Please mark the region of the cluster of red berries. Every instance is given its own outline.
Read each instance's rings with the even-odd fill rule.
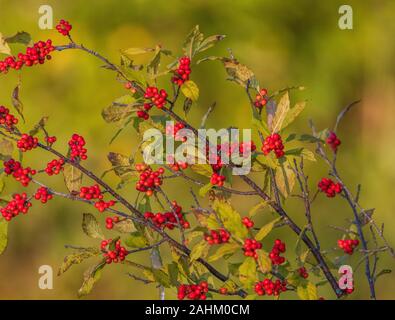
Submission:
[[[61,34],[64,36],[68,36],[70,31],[71,31],[72,27],[72,26],[69,22],[62,19],[56,26],[56,30]]]
[[[184,170],[188,168],[188,163],[184,162],[176,162],[178,163],[174,163],[169,165],[170,167],[173,171],[177,171]]]
[[[108,208],[114,205],[115,205],[116,201],[112,200],[111,200],[107,202],[103,200],[103,195],[100,189],[99,185],[95,184],[95,185],[88,187],[81,187],[79,196],[84,199],[88,200],[92,200],[97,199],[100,201],[95,202],[94,206],[101,212],[105,211]]]
[[[0,106],[0,125],[4,125],[7,129],[11,129],[18,123],[18,119],[16,117],[9,113],[9,109],[3,106]]]
[[[53,159],[52,161],[48,162],[46,168],[45,167],[45,172],[50,176],[59,174],[62,169],[63,171],[63,167],[65,163],[65,161],[61,158],[59,159]]]
[[[149,119],[149,115],[146,111],[142,110],[138,110],[136,113],[137,117],[144,120],[148,120]]]
[[[184,300],[182,299],[187,298],[191,300],[206,300],[206,294],[208,291],[208,283],[205,281],[203,281],[196,285],[188,285],[184,284],[180,286],[179,285],[178,292],[178,296],[177,294],[179,300]]]
[[[168,96],[166,91],[163,89],[160,90],[156,87],[147,87],[144,96],[145,99],[149,99],[156,107],[160,109],[164,107],[166,103],[167,96]]]
[[[213,185],[218,185],[216,186],[222,187],[226,179],[227,178],[223,175],[219,174],[215,172],[211,175],[210,182]]]
[[[285,252],[286,251],[286,247],[285,243],[280,240],[281,239],[276,239],[274,243],[273,247],[270,253],[269,252],[269,257],[271,260],[273,265],[279,265],[285,262],[285,258],[280,256],[280,254]]]
[[[35,65],[44,63],[46,59],[49,60],[51,59],[50,53],[55,50],[51,40],[47,40],[46,42],[40,41],[34,44],[33,47],[27,47],[25,54],[19,53],[16,58],[12,56],[7,57],[2,61],[0,61],[0,72],[7,73],[10,68],[17,70],[21,69],[24,65],[29,67]]]
[[[77,134],[73,134],[71,139],[69,140],[68,144],[70,148],[70,157],[72,161],[76,160],[77,159],[86,160],[87,158],[87,150],[88,149],[84,148],[85,144],[85,139],[81,136]]]
[[[45,138],[45,141],[50,145],[51,145],[56,142],[57,138],[54,136],[49,136]]]
[[[130,90],[131,93],[134,94],[135,94],[137,90],[136,89],[133,85],[132,82],[126,82],[124,85],[125,89]]]
[[[112,229],[114,227],[114,223],[118,223],[119,221],[119,217],[117,216],[113,217],[107,217],[105,221],[106,221],[106,228],[108,229]]]
[[[258,257],[256,250],[257,250],[262,248],[262,244],[256,240],[254,239],[246,238],[248,239],[245,239],[243,246],[244,255],[250,257],[254,257],[256,260]]]
[[[254,227],[254,223],[250,218],[246,217],[245,216],[242,220],[242,223],[249,229],[253,227]]]
[[[300,276],[301,277],[305,279],[307,279],[309,275],[305,267],[300,267],[298,270],[298,272]]]
[[[25,152],[30,150],[36,148],[38,144],[38,140],[37,138],[27,134],[22,134],[20,138],[17,142],[17,147],[21,150],[19,151]]]
[[[276,133],[269,135],[264,141],[262,148],[264,155],[268,155],[271,151],[274,151],[276,158],[280,158],[284,156],[284,146],[280,135]]]
[[[334,183],[333,180],[332,180],[328,178],[322,178],[320,182],[318,183],[318,187],[321,191],[326,193],[327,197],[335,197],[335,195],[341,193],[343,188],[342,189],[342,185],[339,183]]]
[[[205,235],[205,238],[204,238],[210,245],[226,243],[229,242],[230,237],[229,233],[224,230],[225,229],[222,229],[218,230],[212,230],[211,229],[210,234]]]
[[[189,80],[189,76],[191,72],[190,65],[191,61],[189,57],[183,57],[179,59],[179,64],[177,69],[175,70],[174,75],[172,78],[172,82],[180,86],[185,82]]]
[[[252,141],[247,141],[249,142],[244,142],[240,143],[238,147],[239,149],[239,154],[241,155],[245,154],[243,155],[249,156],[251,152],[253,152],[256,150],[256,146],[254,142]]]
[[[117,263],[124,260],[128,253],[125,247],[121,246],[121,241],[119,240],[118,239],[115,243],[115,248],[111,251],[109,247],[111,245],[113,241],[112,239],[107,239],[109,240],[103,240],[101,243],[101,249],[106,252],[102,255],[106,260],[107,265],[113,263],[111,262]]]
[[[267,103],[267,90],[262,88],[256,96],[254,103],[255,107],[259,108],[259,109],[264,107]]]
[[[41,201],[41,203],[45,204],[47,201],[52,199],[53,197],[53,196],[46,187],[40,187],[36,192],[34,195],[34,198]]]
[[[174,124],[175,125],[169,124],[167,125],[165,131],[167,136],[173,136],[176,140],[181,139],[184,143],[187,139],[184,135],[184,138],[177,134],[180,130],[185,128],[185,126],[183,123],[179,122],[178,122]]]
[[[145,192],[147,196],[151,196],[152,195],[155,188],[161,185],[163,181],[162,180],[161,176],[162,176],[164,172],[164,168],[159,168],[158,170],[154,171],[153,172],[152,168],[144,164],[137,164],[136,163],[135,168],[138,172],[140,172],[139,180],[136,184],[136,190],[137,190],[141,192]]]
[[[326,140],[326,143],[331,147],[334,152],[336,152],[338,147],[341,143],[337,136],[334,132],[330,132]]]
[[[36,174],[36,170],[29,168],[31,167],[23,168],[20,162],[13,159],[11,159],[3,163],[4,165],[4,171],[7,175],[11,175],[24,186],[27,187],[32,178],[30,177]]]
[[[189,222],[185,220],[184,215],[182,211],[182,207],[178,205],[176,201],[173,201],[172,204],[173,211],[161,213],[160,212],[155,214],[151,212],[145,212],[144,216],[146,220],[151,220],[152,223],[159,228],[167,228],[171,230],[178,226],[178,222],[178,220],[183,229],[188,229],[190,226]],[[176,219],[175,213],[177,217]]]
[[[0,209],[0,211],[5,220],[8,221],[15,217],[20,213],[26,214],[32,205],[27,199],[27,197],[26,193],[21,193],[23,194],[17,194],[13,195],[13,200],[9,201],[6,206]]]
[[[270,296],[271,295],[278,296],[283,292],[287,291],[287,286],[286,288],[287,283],[285,280],[283,281],[277,279],[276,281],[271,281],[273,280],[267,278],[262,281],[256,283],[254,288],[256,293],[261,296],[266,294]]]
[[[338,247],[343,250],[346,254],[352,255],[355,248],[356,247],[359,245],[359,240],[357,239],[349,239],[341,240],[342,239],[338,240]]]

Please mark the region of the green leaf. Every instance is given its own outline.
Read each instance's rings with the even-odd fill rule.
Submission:
[[[375,281],[380,277],[384,275],[392,273],[392,270],[388,269],[384,269],[380,271],[380,273],[379,271],[375,277],[374,276]]]
[[[257,280],[256,263],[255,259],[251,257],[247,257],[241,265],[240,264],[239,271],[239,279],[245,288],[250,288],[254,285]]]
[[[167,288],[171,287],[171,283],[169,275],[166,274],[166,272],[160,269],[154,269],[153,267],[152,272],[153,276],[155,281]]]
[[[272,130],[271,130],[273,133],[278,132],[282,129],[282,126],[290,108],[290,104],[289,95],[287,91],[280,99],[278,103],[274,117],[272,123]]]
[[[230,204],[224,201],[215,200],[212,207],[218,214],[220,220],[224,225],[225,227],[231,234],[240,239],[244,239],[248,235],[248,231],[242,223],[240,214],[232,208]]]
[[[301,300],[318,300],[317,292],[317,288],[316,287],[313,283],[309,282],[308,282],[306,286],[298,286],[297,289],[297,293]]]
[[[171,262],[173,263],[168,264],[168,272],[169,278],[171,285],[176,286],[176,288],[179,284],[178,279],[179,268],[178,270],[178,264],[175,262]]]
[[[67,188],[70,192],[76,191],[79,192],[80,188],[81,188],[83,175],[81,171],[70,164],[66,163],[64,167],[63,173],[65,184]]]
[[[217,251],[212,255],[208,258],[208,262],[213,262],[227,255],[235,253],[238,250],[240,250],[240,245],[236,243],[225,243],[227,244],[220,245]]]
[[[211,165],[207,164],[193,164],[189,166],[193,171],[199,174],[207,177],[211,177],[213,173],[213,171]]]
[[[7,246],[8,242],[8,223],[5,219],[1,218],[0,221],[0,255],[4,252]]]
[[[275,225],[281,218],[280,216],[279,218],[278,218],[263,226],[258,232],[255,237],[256,240],[259,241],[260,241],[268,235],[271,231]]]
[[[262,166],[262,171],[263,171],[267,168],[275,169],[279,167],[278,161],[273,160],[270,155],[264,156],[266,155],[258,155],[255,159],[253,165],[253,166],[256,170],[258,169],[257,166],[258,164],[261,168]]]
[[[286,151],[285,154],[286,156],[290,156],[294,158],[296,157],[300,157],[304,159],[304,160],[313,161],[317,161],[313,152],[305,148],[294,148],[296,149],[291,149]]]
[[[199,89],[195,82],[191,80],[187,80],[181,87],[181,90],[185,97],[186,97],[192,100],[193,101],[197,101],[199,97]]]
[[[295,104],[295,106],[289,110],[282,124],[282,129],[286,128],[289,125],[297,118],[304,109],[306,105],[306,101],[302,101]]]
[[[283,196],[286,198],[290,195],[295,184],[295,175],[294,171],[290,168],[288,163],[286,161],[285,165],[281,163],[281,167],[276,170],[276,174],[275,176],[277,184],[277,186]]]
[[[11,50],[8,44],[5,40],[5,39],[2,34],[1,32],[0,35],[0,53],[2,53],[7,55],[11,55]]]
[[[194,261],[200,258],[204,258],[207,255],[210,248],[209,244],[203,239],[194,246],[191,251],[190,256],[191,261]]]
[[[100,263],[91,267],[87,270],[85,271],[84,275],[84,279],[82,285],[78,291],[78,297],[86,296],[87,295],[92,291],[94,286],[101,277],[101,272],[105,265],[106,265],[105,260],[104,262],[100,262]]]
[[[210,183],[209,183],[205,185],[199,189],[199,196],[204,197],[205,197],[205,196],[213,187],[214,186]]]
[[[212,47],[220,41],[222,40],[227,36],[223,35],[213,35],[204,39],[198,47],[197,50],[198,52],[202,52]]]
[[[73,265],[79,264],[85,260],[92,257],[98,256],[101,252],[99,249],[92,247],[88,248],[83,248],[66,256],[63,262],[58,271],[58,276],[59,276],[65,272]]]
[[[12,142],[6,139],[2,138],[1,140],[0,138],[0,160],[6,161],[10,159],[12,157],[13,149],[14,151],[14,146]]]
[[[92,214],[88,213],[84,213],[83,215],[82,228],[85,234],[92,238],[102,239],[103,240],[105,238],[97,220]]]
[[[4,38],[7,43],[17,43],[25,45],[29,45],[32,41],[31,36],[29,33],[23,31],[21,32],[17,32],[15,35]]]
[[[272,267],[272,264],[267,252],[259,249],[255,251],[258,255],[257,263],[260,271],[265,274],[271,271]]]
[[[124,242],[128,247],[133,248],[143,248],[149,245],[148,241],[147,240],[140,232],[137,231],[132,233],[124,240]]]

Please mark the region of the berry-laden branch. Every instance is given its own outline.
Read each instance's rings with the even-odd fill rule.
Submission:
[[[161,46],[154,48],[133,48],[122,51],[121,65],[114,64],[102,55],[75,42],[70,35],[73,26],[62,19],[55,29],[70,40],[69,44],[53,46],[51,40],[38,42],[16,57],[11,56],[0,62],[0,72],[35,66],[51,59],[51,52],[71,49],[83,51],[99,59],[107,69],[117,72],[117,78],[130,93],[102,112],[106,122],[123,122],[123,127],[132,124],[141,136],[146,128],[155,128],[183,143],[189,139],[180,135],[183,129],[189,129],[207,147],[202,156],[210,163],[193,165],[166,158],[167,165],[159,168],[142,163],[136,163],[134,158],[111,152],[108,156],[113,172],[122,180],[117,188],[125,188],[134,183],[138,194],[134,204],[96,174],[81,164],[88,156],[85,139],[77,134],[72,135],[67,156],[53,148],[57,138],[48,134],[43,120],[29,133],[22,133],[17,126],[19,120],[6,108],[0,105],[0,133],[8,141],[14,142],[21,153],[41,149],[56,157],[48,163],[45,169],[35,170],[12,158],[4,162],[4,172],[26,187],[32,182],[40,187],[33,195],[17,194],[0,210],[5,220],[10,221],[20,213],[27,213],[35,200],[45,203],[55,196],[84,203],[116,216],[106,218],[106,228],[121,234],[112,239],[105,238],[95,217],[89,213],[83,215],[83,230],[88,236],[101,239],[100,249],[78,246],[68,247],[75,251],[60,268],[60,275],[75,262],[93,256],[102,255],[102,260],[88,271],[90,281],[96,281],[96,272],[108,264],[121,262],[144,274],[128,273],[132,279],[148,284],[155,283],[160,289],[160,298],[164,300],[164,288],[176,288],[178,299],[205,299],[213,294],[257,298],[264,295],[277,297],[288,291],[295,291],[301,299],[318,299],[317,287],[309,277],[309,269],[319,271],[319,279],[328,282],[337,298],[352,293],[353,287],[342,290],[328,265],[329,258],[313,227],[311,203],[320,191],[332,198],[339,194],[343,195],[353,210],[356,230],[346,229],[345,234],[354,237],[339,239],[338,246],[347,254],[352,254],[361,240],[366,275],[369,281],[371,298],[375,298],[375,280],[379,253],[391,249],[380,230],[371,218],[358,204],[359,194],[354,198],[339,176],[335,163],[338,148],[341,144],[335,133],[326,133],[300,138],[295,133],[283,140],[283,130],[293,122],[306,104],[298,103],[291,109],[289,92],[300,87],[287,88],[269,95],[267,90],[261,88],[253,72],[233,57],[212,57],[199,60],[220,60],[231,79],[246,90],[253,117],[253,126],[262,146],[259,153],[253,141],[214,144],[176,111],[183,96],[183,110],[186,115],[200,96],[198,86],[191,78],[196,55],[208,49],[224,38],[221,34],[205,38],[197,26],[185,40],[184,53],[161,72],[161,59],[173,55]],[[181,205],[170,199],[164,186],[170,178],[180,178],[200,188],[199,194],[202,198],[209,194],[210,208],[206,209],[201,206],[195,192],[191,191],[196,206],[190,206],[197,222],[192,224]],[[306,146],[306,140],[317,143],[318,154],[329,164],[335,181],[322,177],[314,198],[310,199],[309,179],[305,172],[305,162],[315,156]],[[225,163],[221,157],[222,153],[251,159],[253,171],[262,172],[263,182],[244,174],[239,177],[249,188],[243,191],[234,189],[228,177],[232,170],[241,167],[233,162]],[[286,243],[277,238],[268,253],[264,250],[268,244],[264,238],[279,226],[287,226],[298,236],[296,264],[286,258]],[[295,179],[300,188],[307,224],[302,230],[285,209],[286,198],[291,194]],[[242,216],[231,204],[231,195],[258,197],[260,201],[247,216]],[[57,176],[63,172],[69,193],[57,191],[47,186],[37,175]],[[385,244],[381,248],[373,232],[376,247],[371,249],[362,230],[361,215],[365,217]],[[253,215],[267,207],[280,217],[258,228]],[[151,252],[151,267],[137,264],[125,258],[136,252]],[[134,66],[132,59],[134,54],[154,54],[147,66]],[[160,256],[159,247],[167,242],[173,251],[172,260],[168,263]],[[158,87],[159,78],[171,75],[169,83],[174,91],[170,98],[167,91]],[[228,266],[228,275],[223,274],[214,265],[218,259]],[[325,155],[323,137],[335,156],[332,161]],[[89,186],[81,186],[81,176],[86,176],[96,184]],[[164,212],[155,212],[151,207],[152,198]],[[203,128],[213,108],[212,106],[200,122]],[[191,177],[185,170],[195,171],[201,178]],[[83,285],[79,292],[87,293],[93,288]],[[46,141],[41,143],[37,136],[42,130]],[[175,121],[174,125],[163,125],[169,118]],[[369,255],[374,257],[373,269],[370,268]],[[13,99],[19,101],[19,91],[15,91]],[[178,228],[179,242],[172,231]],[[290,141],[298,148],[289,149]],[[302,242],[307,250],[300,253]],[[123,206],[129,214],[115,207]],[[219,288],[213,278],[221,281]],[[252,89],[256,93],[255,100],[251,95]],[[166,206],[161,205],[161,197],[165,200]],[[153,115],[155,108],[161,115]],[[244,253],[242,261],[237,253]],[[314,258],[307,262],[310,253]],[[164,175],[167,169],[172,175]],[[345,112],[338,119],[336,127]]]

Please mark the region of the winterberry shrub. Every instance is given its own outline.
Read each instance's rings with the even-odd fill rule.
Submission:
[[[13,218],[21,214],[32,213],[20,219],[26,223],[35,218],[32,199],[36,206],[51,205],[48,201],[59,197],[79,202],[84,209],[94,211],[82,215],[82,230],[88,236],[97,240],[96,246],[75,246],[59,268],[59,275],[86,259],[97,260],[86,272],[79,296],[89,294],[102,274],[109,269],[117,270],[117,263],[129,268],[130,281],[141,281],[160,289],[161,295],[181,299],[202,300],[219,295],[253,299],[271,296],[284,298],[321,299],[318,283],[331,289],[332,295],[326,298],[338,298],[352,293],[353,289],[339,287],[338,262],[353,264],[350,256],[355,255],[364,266],[371,297],[376,298],[377,256],[385,252],[393,253],[380,227],[372,217],[373,210],[365,210],[359,202],[359,197],[342,177],[336,161],[342,150],[337,130],[342,119],[350,108],[346,108],[337,119],[333,129],[318,130],[311,121],[309,133],[294,133],[291,125],[306,106],[305,102],[290,103],[294,92],[303,88],[292,87],[276,91],[262,88],[257,77],[248,67],[232,57],[205,56],[206,51],[225,38],[221,35],[205,37],[196,26],[186,38],[182,52],[173,53],[162,46],[151,48],[132,48],[121,51],[121,64],[112,62],[97,52],[75,42],[71,36],[72,26],[62,19],[56,27],[67,43],[54,45],[51,40],[36,42],[22,53],[5,57],[0,63],[0,71],[4,73],[44,63],[55,51],[54,64],[63,51],[71,49],[89,54],[114,73],[122,96],[102,111],[104,122],[118,124],[118,129],[111,142],[129,126],[136,130],[139,142],[133,155],[110,152],[107,157],[109,168],[102,174],[90,170],[86,162],[89,147],[95,143],[74,132],[80,128],[68,128],[71,139],[63,141],[48,133],[45,117],[28,132],[29,120],[23,118],[18,86],[13,93],[14,113],[7,106],[0,105],[0,132],[3,138],[0,148],[5,180],[16,179],[25,189],[1,200],[0,253],[5,251],[8,227],[12,233]],[[242,142],[214,142],[200,136],[194,121],[187,120],[189,110],[197,106],[200,93],[192,71],[205,61],[217,61],[222,63],[229,79],[245,93],[245,112],[251,112],[252,136]],[[200,141],[205,148],[193,157],[204,161],[190,162],[167,154],[159,157],[161,161],[150,163],[143,156],[150,143],[142,137],[150,129],[154,129],[165,137],[174,140],[175,145],[197,150]],[[321,192],[328,196],[323,199],[329,207],[334,201],[344,201],[344,223],[334,226],[337,233],[331,242],[322,243],[320,235],[314,227],[320,212],[313,205],[315,199],[322,196]],[[180,196],[170,201],[167,186],[173,178],[183,182],[184,189],[190,191],[190,197]],[[40,152],[50,154],[50,161],[33,170],[23,154],[40,157]],[[248,213],[236,211],[234,195],[251,199],[251,209]],[[307,166],[327,165],[329,178],[307,175]],[[294,235],[296,245],[284,242],[276,233],[283,228]],[[136,54],[152,55],[146,65],[137,67],[132,63]],[[50,187],[51,179],[59,179],[58,175],[64,175],[65,190],[55,190]],[[241,168],[239,160],[251,160],[248,172],[233,175],[233,171]],[[288,205],[289,197],[302,201],[304,213]],[[133,253],[146,254],[146,264],[134,262]],[[115,187],[107,182],[106,175],[112,173],[120,179]],[[206,121],[212,110],[212,106],[200,122],[200,128],[206,128]],[[183,130],[190,130],[198,139],[181,136]],[[273,213],[273,218],[262,214],[265,210]],[[102,155],[92,153],[90,157],[101,159]],[[171,258],[160,254],[171,251]],[[223,155],[231,159],[225,162]]]

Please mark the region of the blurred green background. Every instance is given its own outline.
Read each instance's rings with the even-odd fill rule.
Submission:
[[[150,1],[146,0],[56,1],[47,0],[54,10],[54,21],[64,18],[73,24],[73,38],[118,63],[120,48],[161,45],[180,56],[183,40],[192,27],[198,23],[204,35],[224,34],[228,37],[206,55],[228,55],[227,48],[242,62],[254,70],[262,86],[272,91],[291,85],[304,85],[307,89],[298,94],[298,98],[308,99],[308,108],[293,127],[296,132],[309,132],[307,120],[312,117],[320,129],[333,126],[337,113],[350,102],[361,98],[363,102],[349,113],[341,126],[339,134],[343,142],[339,155],[339,169],[348,185],[355,191],[357,183],[362,183],[361,204],[367,208],[376,208],[374,216],[378,222],[383,222],[389,242],[395,245],[393,183],[395,179],[393,142],[395,123],[395,1],[346,1],[354,10],[354,29],[342,31],[338,27],[338,8],[344,1],[308,1],[245,0],[231,1],[205,0]],[[75,131],[87,139],[89,158],[85,164],[99,174],[110,167],[105,157],[108,151],[130,153],[136,149],[135,132],[127,129],[111,147],[108,143],[117,127],[106,125],[101,116],[101,110],[126,91],[114,80],[114,74],[101,68],[99,61],[84,53],[70,50],[53,54],[53,60],[40,67],[23,70],[21,96],[25,106],[26,128],[30,128],[44,115],[49,116],[48,131],[58,137],[57,147],[65,153],[67,140]],[[55,277],[53,290],[40,290],[37,285],[39,266],[45,264],[53,266],[55,273],[67,251],[62,245],[99,245],[82,233],[80,226],[82,212],[96,213],[92,208],[58,198],[44,206],[36,204],[27,216],[19,217],[10,224],[9,246],[0,259],[0,299],[74,299],[89,261],[74,267],[61,277]],[[189,117],[197,124],[209,105],[216,100],[217,106],[208,123],[209,127],[220,128],[232,125],[248,128],[251,115],[243,89],[226,80],[226,75],[220,62],[207,62],[193,69],[192,79],[200,86],[201,98]],[[30,32],[35,40],[51,38],[56,45],[66,41],[54,30],[39,30],[38,25],[38,8],[44,2],[36,0],[0,0],[0,31],[7,36],[22,30]],[[157,288],[134,281],[124,274],[129,270],[119,265],[112,265],[104,270],[103,277],[89,297],[93,299],[142,299],[157,298]],[[325,249],[334,247],[340,233],[331,229],[327,225],[345,226],[352,213],[340,197],[329,201],[321,195],[314,205],[313,219]],[[11,93],[18,80],[16,71],[0,76],[0,105],[10,106]],[[377,296],[381,299],[395,299],[395,273],[378,279]],[[166,184],[170,195],[186,207],[192,200],[185,183],[173,181]],[[356,271],[354,299],[368,298],[368,290],[362,266]],[[37,149],[26,155],[25,160],[34,167],[42,168],[50,157]],[[296,237],[285,229],[264,240],[264,246],[270,246],[275,235],[286,240],[291,258]],[[312,187],[327,170],[323,164],[315,163],[308,166]],[[259,200],[236,197],[233,202],[243,215]],[[293,218],[303,225],[303,211],[299,204],[292,200],[287,206]],[[379,261],[379,268],[394,268],[394,261],[386,252]],[[64,190],[61,176],[49,180],[51,186]],[[333,299],[329,287],[319,287],[319,295]],[[137,191],[131,186],[123,190],[124,195],[134,199]],[[6,194],[21,188],[7,179]],[[268,212],[255,221],[259,224],[271,218]],[[131,259],[148,262],[147,256],[142,254]],[[108,183],[117,184],[116,176],[108,175]],[[175,290],[169,290],[166,297],[175,298]],[[360,258],[353,257],[349,263],[355,265]],[[288,292],[283,298],[292,298],[296,295]],[[236,188],[243,189],[244,185],[238,181]],[[180,194],[180,186],[186,193]]]

